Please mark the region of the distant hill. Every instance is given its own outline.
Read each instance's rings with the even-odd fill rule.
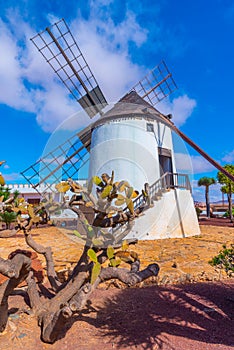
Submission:
[[[220,204],[220,205],[224,204],[228,204],[228,200],[223,200],[225,201],[220,200],[219,201],[211,202],[211,204]]]

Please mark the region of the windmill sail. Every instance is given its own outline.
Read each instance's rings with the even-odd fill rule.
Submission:
[[[177,87],[172,75],[169,71],[167,66],[163,60],[140,81],[129,91],[134,91],[148,102],[153,106],[154,106],[168,96],[177,89]]]
[[[77,179],[79,171],[87,165],[89,158],[89,152],[91,140],[91,128],[87,126],[87,128],[74,135],[35,163],[21,173],[28,182],[41,194],[49,192],[56,192],[54,185],[62,180],[69,178]]]
[[[63,18],[31,39],[34,44],[49,64],[70,93],[86,111],[90,118],[94,117],[98,113],[102,116],[102,110],[108,104],[93,74],[68,27]],[[43,184],[44,188],[43,192],[53,189],[53,185],[63,179],[76,177],[79,170],[87,164],[89,157],[89,149],[91,141],[91,129],[91,125],[68,140],[24,171],[22,173],[26,180],[37,189]],[[175,82],[164,61],[162,61],[129,91],[134,91],[153,107],[177,89]],[[223,173],[233,180],[223,168],[203,151],[191,140],[178,129],[176,128],[174,124],[161,114],[163,118],[174,131],[178,134],[197,151]]]
[[[50,27],[47,27],[43,32],[39,33],[31,39],[34,44],[49,64],[70,93],[86,111],[90,118],[94,117],[97,113],[101,113],[102,109],[108,104],[92,72],[85,59],[72,34],[64,19],[62,19]]]
[[[163,60],[161,63],[152,70],[140,81],[129,91],[134,91],[145,100],[153,106],[154,106],[168,96],[178,88],[175,83],[171,73],[170,73],[166,64]],[[187,136],[183,133],[165,116],[158,111],[166,124],[182,138],[182,139],[199,153],[210,163],[225,175],[232,181],[234,181],[234,176],[231,174],[217,162],[204,151],[194,142]]]
[[[63,19],[34,36],[31,40],[59,78],[66,87],[70,93],[79,103],[86,112],[90,118],[94,117],[97,113],[102,114],[102,109],[108,104],[93,74],[64,19]],[[21,173],[30,184],[41,193],[45,193],[49,191],[54,191],[54,184],[59,182],[64,179],[71,178],[77,179],[78,173],[89,162],[89,151],[91,140],[91,126],[74,135]]]

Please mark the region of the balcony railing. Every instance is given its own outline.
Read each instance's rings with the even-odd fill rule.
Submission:
[[[187,174],[173,173],[167,172],[162,176],[154,183],[149,187],[149,197],[152,198],[162,193],[166,190],[171,189],[176,189],[176,188],[188,190],[191,192],[191,187],[188,175]],[[122,239],[128,234],[128,222],[126,223],[117,225],[112,231],[115,237],[115,242],[119,242]],[[141,193],[133,202],[134,206],[134,210],[135,210],[145,203],[145,197]],[[124,207],[123,211],[128,211],[128,207]]]

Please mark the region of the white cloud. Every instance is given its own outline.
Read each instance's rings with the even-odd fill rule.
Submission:
[[[55,78],[51,71],[50,67],[46,63],[40,56],[39,52],[35,49],[29,39],[34,31],[20,18],[16,15],[10,16],[11,20],[10,25],[7,26],[4,22],[0,20],[0,87],[1,91],[0,102],[6,104],[11,107],[16,109],[36,113],[38,123],[45,131],[51,131],[66,118],[69,114],[73,114],[77,109],[77,103],[69,99],[64,88],[56,82]],[[20,28],[19,32],[15,33],[16,26]]]
[[[191,183],[193,196],[195,200],[201,202],[205,202],[205,190],[204,186],[198,186],[198,180],[193,180],[192,183]],[[220,191],[221,185],[218,183],[215,184],[210,186],[209,189],[209,194],[210,202],[215,202],[220,201],[222,200],[222,196],[221,189]]]
[[[234,160],[234,150],[232,150],[232,151],[225,155],[222,159],[222,161],[226,162],[227,163],[232,163]]]
[[[136,20],[135,15],[131,12],[127,11],[125,18],[121,23],[115,24],[107,13],[97,16],[95,5],[92,9],[90,17],[87,21],[81,18],[77,18],[72,22],[71,26],[74,36],[78,38],[80,47],[104,93],[109,102],[115,102],[119,99],[133,86],[143,77],[143,68],[138,65],[133,63],[129,55],[129,43],[133,42],[139,47],[147,40],[147,31],[139,26]]]
[[[208,172],[211,172],[215,170],[214,166],[207,161],[206,159],[201,156],[195,156],[184,153],[175,153],[175,158],[176,166],[179,171],[184,171],[188,172],[192,174],[196,174]]]
[[[176,166],[176,168],[178,172],[182,171],[186,171],[187,172],[192,173],[193,171],[191,156],[189,154],[181,153],[174,153],[175,160]]]
[[[191,156],[191,158],[193,169],[194,174],[210,172],[214,171],[216,168],[211,164],[204,158],[201,156]]]
[[[72,100],[68,99],[66,95],[63,87],[57,84],[53,83],[47,86],[51,85],[51,88],[46,91],[38,90],[34,92],[34,96],[38,106],[40,106],[37,115],[37,121],[40,126],[46,131],[50,132],[54,130],[56,126],[61,124],[66,118],[74,113],[77,107]],[[83,123],[79,124],[82,125]],[[84,122],[84,120],[81,121]]]
[[[24,180],[22,175],[18,173],[14,172],[14,173],[5,174],[3,175],[6,183],[8,184],[8,183],[13,181],[13,182],[17,180],[17,182],[22,181]]]
[[[172,114],[173,118],[173,121],[178,127],[184,124],[186,121],[191,115],[193,111],[196,106],[197,105],[196,100],[190,98],[186,95],[184,95],[173,99],[171,103],[169,100],[165,100],[160,103],[160,111],[165,114]]]
[[[35,111],[33,102],[31,100],[26,88],[23,83],[22,66],[21,68],[20,56],[22,52],[21,48],[17,44],[16,40],[4,22],[0,18],[0,53],[1,51],[0,60],[0,87],[1,91],[0,98],[0,103],[4,103],[14,108],[25,110],[31,112]]]
[[[75,100],[70,98],[67,91],[58,81],[56,76],[29,39],[36,34],[34,29],[20,17],[16,11],[10,10],[8,16],[9,23],[7,24],[0,20],[0,87],[1,91],[0,102],[8,105],[13,108],[34,113],[38,123],[44,131],[53,132],[61,123],[80,109],[79,105]],[[121,22],[117,23],[112,20],[109,7],[111,0],[90,1],[90,15],[86,20],[78,13],[70,24],[71,29],[101,88],[110,103],[118,100],[145,75],[145,68],[133,62],[130,53],[130,45],[140,46],[147,41],[148,34],[147,30],[139,25],[135,14],[131,11],[127,10]],[[195,100],[183,95],[170,102],[163,101],[159,106],[163,113],[172,113],[176,126],[183,125],[197,104]],[[47,18],[51,23],[59,19],[53,14],[48,14]],[[85,120],[79,119],[80,126],[84,126]]]
[[[68,93],[64,87],[58,83],[56,76],[29,39],[37,33],[14,11],[9,11],[9,25],[0,20],[0,87],[1,91],[0,102],[17,109],[35,113],[38,124],[46,131],[52,131],[67,118],[72,115],[80,108],[76,101],[69,98]],[[138,47],[145,41],[147,36],[146,31],[139,26],[133,13],[127,12],[123,21],[116,25],[108,16],[108,11],[101,14],[107,19],[104,21],[96,16],[97,6],[93,4],[90,17],[87,21],[78,15],[71,25],[76,38],[96,77],[110,102],[118,100],[141,76],[142,70],[137,64],[133,64],[128,54],[129,43],[134,42]],[[56,17],[48,14],[49,21],[57,21]],[[84,119],[80,119],[80,126],[84,125]]]

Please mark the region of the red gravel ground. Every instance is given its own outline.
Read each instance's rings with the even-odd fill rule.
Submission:
[[[113,288],[106,290],[102,289],[95,291],[93,302],[90,308],[90,313],[84,313],[76,318],[67,325],[66,329],[61,330],[61,338],[53,346],[39,341],[40,333],[34,317],[23,314],[16,320],[18,308],[23,301],[22,297],[11,296],[14,307],[10,311],[10,324],[6,333],[0,336],[0,350],[15,349],[40,350],[44,349],[59,350],[67,349],[72,350],[136,349],[189,350],[212,350],[221,349],[226,350],[234,348],[234,279],[223,282],[211,283],[202,283],[168,286],[154,286],[142,288],[117,289]]]
[[[35,350],[109,350],[113,349],[186,350],[229,350],[234,349],[234,279],[226,279],[218,282],[192,283],[182,285],[150,286],[142,288],[132,288],[122,289],[112,288],[95,290],[89,311],[77,316],[67,324],[66,328],[61,330],[60,339],[54,344],[45,344],[40,341],[40,330],[33,315],[28,315],[24,312],[27,307],[27,299],[20,295],[15,295],[10,297],[9,323],[5,332],[0,335],[0,350],[16,350],[20,349]],[[205,224],[214,226],[233,227],[229,219],[218,219],[212,218],[200,221],[201,225]]]
[[[230,227],[234,227],[234,223],[229,220],[231,219],[225,218],[209,218],[209,219],[205,217],[201,217],[199,220],[199,225],[204,225],[217,226]]]

